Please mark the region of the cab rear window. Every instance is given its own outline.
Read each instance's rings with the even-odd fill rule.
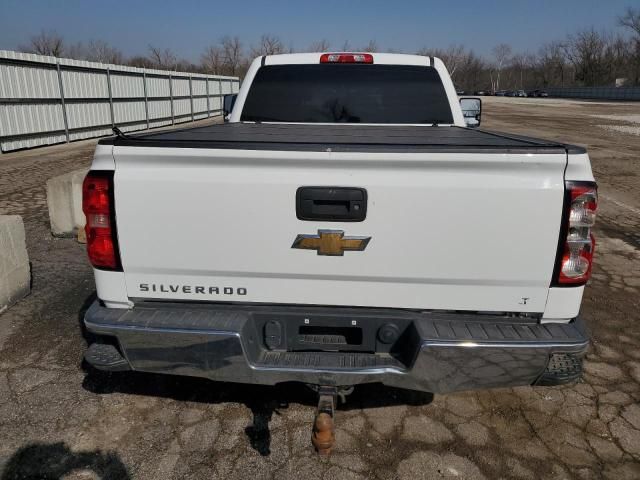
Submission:
[[[389,65],[331,64],[305,65],[281,65],[265,66],[259,69],[251,85],[241,116],[241,121],[334,123],[453,124],[452,112],[440,76],[433,67]]]

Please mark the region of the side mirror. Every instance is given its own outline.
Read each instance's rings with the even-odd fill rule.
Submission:
[[[223,106],[222,110],[223,112],[223,116],[226,121],[226,117],[232,112],[235,102],[237,98],[237,94],[228,94],[223,96]]]
[[[481,111],[482,111],[480,98],[460,98],[460,104],[465,122],[467,127],[472,128],[476,128],[480,126],[481,120]]]

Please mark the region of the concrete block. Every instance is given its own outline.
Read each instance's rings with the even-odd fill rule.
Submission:
[[[47,199],[52,235],[60,237],[72,237],[77,235],[78,230],[84,228],[85,220],[82,210],[82,183],[89,169],[80,169],[69,173],[49,179],[46,184],[47,195]]]
[[[0,313],[25,296],[30,293],[30,267],[26,248],[24,224],[21,217],[16,215],[0,215]]]

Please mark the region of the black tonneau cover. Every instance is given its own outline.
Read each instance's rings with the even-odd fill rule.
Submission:
[[[584,148],[532,138],[452,126],[396,126],[339,124],[335,125],[315,124],[227,123],[150,133],[146,133],[103,139],[98,143],[122,146],[264,150],[298,151],[375,152],[419,152],[423,151],[438,152],[466,152],[535,153],[584,153]]]

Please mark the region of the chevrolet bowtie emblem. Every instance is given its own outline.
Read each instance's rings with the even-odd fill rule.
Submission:
[[[291,248],[302,249],[316,250],[318,255],[333,256],[343,256],[345,251],[363,251],[372,237],[348,236],[344,236],[344,231],[338,230],[318,230],[318,235],[313,235],[299,234],[296,238]]]

